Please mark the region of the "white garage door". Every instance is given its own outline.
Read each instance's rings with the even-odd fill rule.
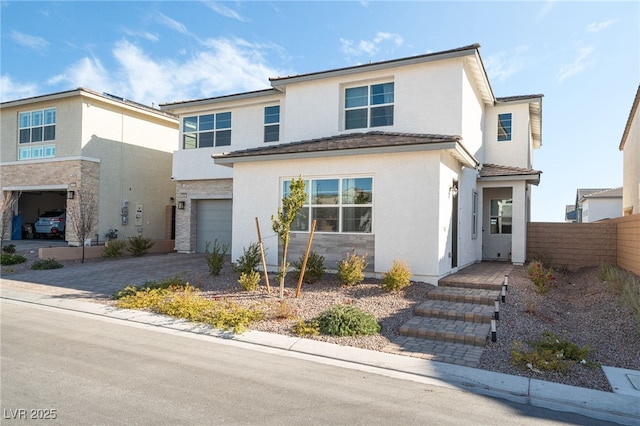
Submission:
[[[197,238],[196,251],[204,254],[206,242],[210,240],[210,246],[209,251],[212,251],[214,242],[217,238],[218,244],[229,244],[228,255],[231,251],[232,229],[232,200],[222,199],[224,200],[197,200]]]

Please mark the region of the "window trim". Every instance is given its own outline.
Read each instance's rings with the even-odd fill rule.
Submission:
[[[343,98],[342,107],[342,112],[343,116],[342,125],[344,130],[368,129],[378,127],[384,127],[393,126],[395,121],[395,81],[392,79],[386,79],[381,81],[364,84],[360,83],[347,85],[343,86],[342,94]],[[360,89],[366,88],[366,104],[357,104],[353,106],[347,106],[348,101],[355,98],[350,98],[346,95],[349,90]],[[374,93],[373,88],[377,86],[384,86],[386,85],[392,85],[393,89],[390,93],[391,101],[378,103],[374,102],[374,97],[379,97],[381,94]],[[355,112],[360,111],[366,112],[364,119],[367,125],[358,127],[349,126],[348,121],[349,112]],[[390,108],[390,123],[378,125],[372,125],[375,111]],[[382,95],[383,99],[389,94],[383,91]]]
[[[281,114],[281,109],[280,105],[270,105],[264,107],[264,132],[263,139],[264,143],[280,142],[280,127],[281,119],[280,112]],[[272,117],[276,114],[267,114],[267,110],[271,108],[277,108],[277,121],[271,122],[267,122],[267,117]],[[272,140],[267,140],[267,129],[276,128],[277,126],[277,138]]]
[[[18,145],[33,143],[39,143],[55,141],[56,137],[57,115],[57,107],[51,107],[34,110],[18,112]],[[39,140],[33,140],[34,129],[38,129],[40,132],[40,136]],[[28,140],[22,141],[23,130],[28,130],[29,135]],[[39,123],[34,125],[34,117],[39,117]],[[50,129],[53,129],[53,133],[51,138],[46,138],[47,134],[51,135]],[[24,122],[24,118],[26,118],[26,123]]]
[[[211,148],[231,145],[232,123],[232,111],[225,111],[221,112],[184,116],[182,117],[181,130],[181,150],[185,150],[205,148]],[[212,145],[203,147],[201,145],[201,135],[210,133],[213,135]],[[201,131],[201,118],[211,116],[211,128],[207,128]],[[195,130],[191,131],[185,131],[187,120],[195,118]],[[218,143],[219,137],[223,134],[227,134],[228,131],[228,143],[220,144]],[[187,147],[186,141],[186,137],[193,137],[195,142],[193,147]],[[219,125],[227,121],[229,122],[228,127],[219,127]],[[222,115],[226,115],[226,114],[230,115],[228,119],[220,117]]]
[[[371,175],[342,175],[340,176],[334,176],[307,178],[304,179],[307,198],[301,210],[307,217],[306,230],[299,230],[291,229],[291,233],[309,233],[314,215],[313,213],[314,209],[319,209],[338,208],[338,214],[336,219],[337,223],[337,231],[319,229],[317,224],[315,232],[330,234],[351,235],[374,235],[374,218],[375,186],[374,177]],[[370,179],[371,202],[358,204],[350,203],[344,203],[343,198],[345,189],[344,182],[353,179]],[[369,231],[344,231],[344,210],[351,208],[370,208],[370,214],[366,225]],[[314,203],[312,190],[314,181],[338,180],[338,186],[336,194],[337,200],[337,204],[319,203]],[[286,193],[285,188],[286,183],[292,181],[288,177],[281,180],[280,188],[282,192],[280,202]]]
[[[39,145],[35,146],[23,146],[19,147],[18,154],[18,161],[31,160],[53,158],[55,157],[56,147],[55,145]],[[34,157],[34,153],[40,150],[40,155]]]
[[[513,113],[499,113],[497,120],[497,142],[507,142],[513,139]],[[504,115],[505,120],[501,119]],[[509,125],[506,125],[507,120]]]

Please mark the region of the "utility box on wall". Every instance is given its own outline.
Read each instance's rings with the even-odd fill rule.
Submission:
[[[137,203],[136,205],[135,222],[136,226],[140,226],[143,225],[143,207],[142,203]]]
[[[127,225],[128,223],[128,204],[129,204],[127,200],[123,200],[123,202],[121,210],[121,224],[123,225]]]

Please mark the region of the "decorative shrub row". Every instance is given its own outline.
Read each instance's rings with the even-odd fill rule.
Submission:
[[[121,257],[125,249],[134,257],[141,257],[146,255],[155,243],[150,238],[139,235],[130,237],[126,240],[121,240],[115,239],[108,242],[103,250],[102,257],[106,259],[113,259]]]

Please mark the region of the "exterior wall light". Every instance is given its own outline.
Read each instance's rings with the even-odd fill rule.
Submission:
[[[185,201],[178,201],[177,206],[178,209],[180,210],[184,210],[185,206]]]
[[[71,200],[74,199],[75,193],[75,191],[67,191],[67,199]]]

